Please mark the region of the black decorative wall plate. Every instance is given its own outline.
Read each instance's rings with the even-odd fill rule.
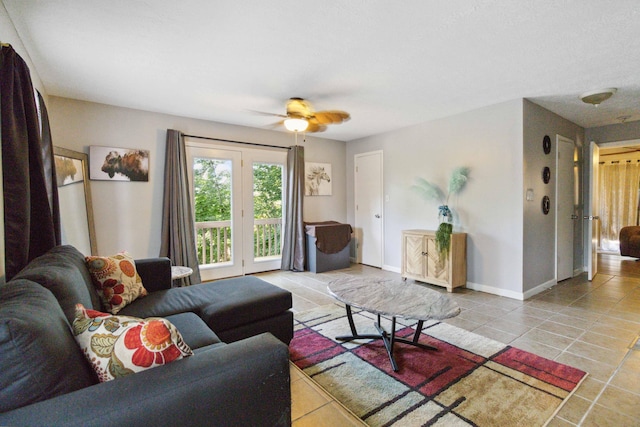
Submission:
[[[550,180],[550,168],[545,166],[542,171],[542,179],[545,184],[548,184]]]
[[[545,135],[543,139],[543,149],[545,154],[549,154],[551,150],[551,140],[549,136],[547,135]]]
[[[549,213],[550,207],[550,201],[549,197],[545,195],[542,200],[542,210],[545,215],[546,215]]]

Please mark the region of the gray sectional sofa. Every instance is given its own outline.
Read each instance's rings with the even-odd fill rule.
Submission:
[[[0,287],[0,425],[25,426],[48,425],[117,426],[191,426],[290,425],[291,418],[288,344],[294,332],[290,293],[254,277],[241,277],[196,285],[185,288],[171,288],[170,261],[165,258],[136,260],[136,267],[149,294],[132,302],[117,314],[138,317],[164,317],[174,324],[195,354],[168,364],[113,380],[100,383],[76,342],[71,330],[77,302],[100,312],[102,308],[81,253],[71,246],[59,246],[33,261],[13,279]]]

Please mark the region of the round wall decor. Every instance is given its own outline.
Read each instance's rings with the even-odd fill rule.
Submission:
[[[545,195],[542,200],[542,210],[545,215],[546,215],[549,213],[550,207],[550,201],[549,197]]]
[[[543,139],[543,149],[545,154],[549,154],[551,151],[551,140],[549,136],[547,135],[545,135]]]
[[[550,180],[550,168],[545,166],[542,171],[542,179],[545,184],[548,184]]]

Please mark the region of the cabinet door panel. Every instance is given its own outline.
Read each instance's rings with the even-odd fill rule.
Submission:
[[[447,259],[441,260],[438,252],[435,239],[431,238],[426,238],[427,242],[427,250],[428,254],[427,269],[426,275],[431,278],[447,282],[449,281],[448,266]]]
[[[406,252],[404,270],[408,275],[413,276],[424,277],[425,273],[425,269],[424,267],[425,261],[423,241],[423,236],[409,234],[405,236],[405,241],[404,248]]]

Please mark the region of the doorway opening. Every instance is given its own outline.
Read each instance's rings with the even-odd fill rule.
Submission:
[[[640,149],[640,139],[613,142],[590,142],[589,165],[589,204],[588,215],[584,219],[589,219],[592,226],[587,228],[587,240],[589,244],[586,250],[589,281],[598,272],[597,268],[601,266],[606,269],[602,273],[615,275],[624,274],[630,274],[627,267],[632,267],[631,271],[635,269],[637,263],[632,259],[627,259],[619,255],[619,241],[616,237],[622,225],[616,226],[616,230],[606,231],[604,239],[600,230],[600,218],[603,214],[600,201],[604,196],[600,193],[610,191],[608,187],[599,185],[602,165],[607,157],[615,162],[615,156],[620,154],[624,156]],[[606,238],[605,247],[603,251],[602,243]],[[628,265],[629,261],[636,264]],[[604,158],[600,160],[604,152]],[[612,244],[615,245],[612,251]],[[625,161],[634,159],[624,159]]]
[[[599,253],[620,254],[619,233],[622,227],[634,225],[639,225],[640,196],[640,146],[632,141],[623,141],[621,146],[619,142],[612,146],[605,144],[600,144],[599,164],[599,215],[601,222],[598,249]]]
[[[240,148],[193,143],[187,143],[187,154],[190,170],[189,180],[194,208],[197,252],[203,281],[279,269],[281,261],[284,198],[283,188],[286,164],[286,153],[278,151]]]

